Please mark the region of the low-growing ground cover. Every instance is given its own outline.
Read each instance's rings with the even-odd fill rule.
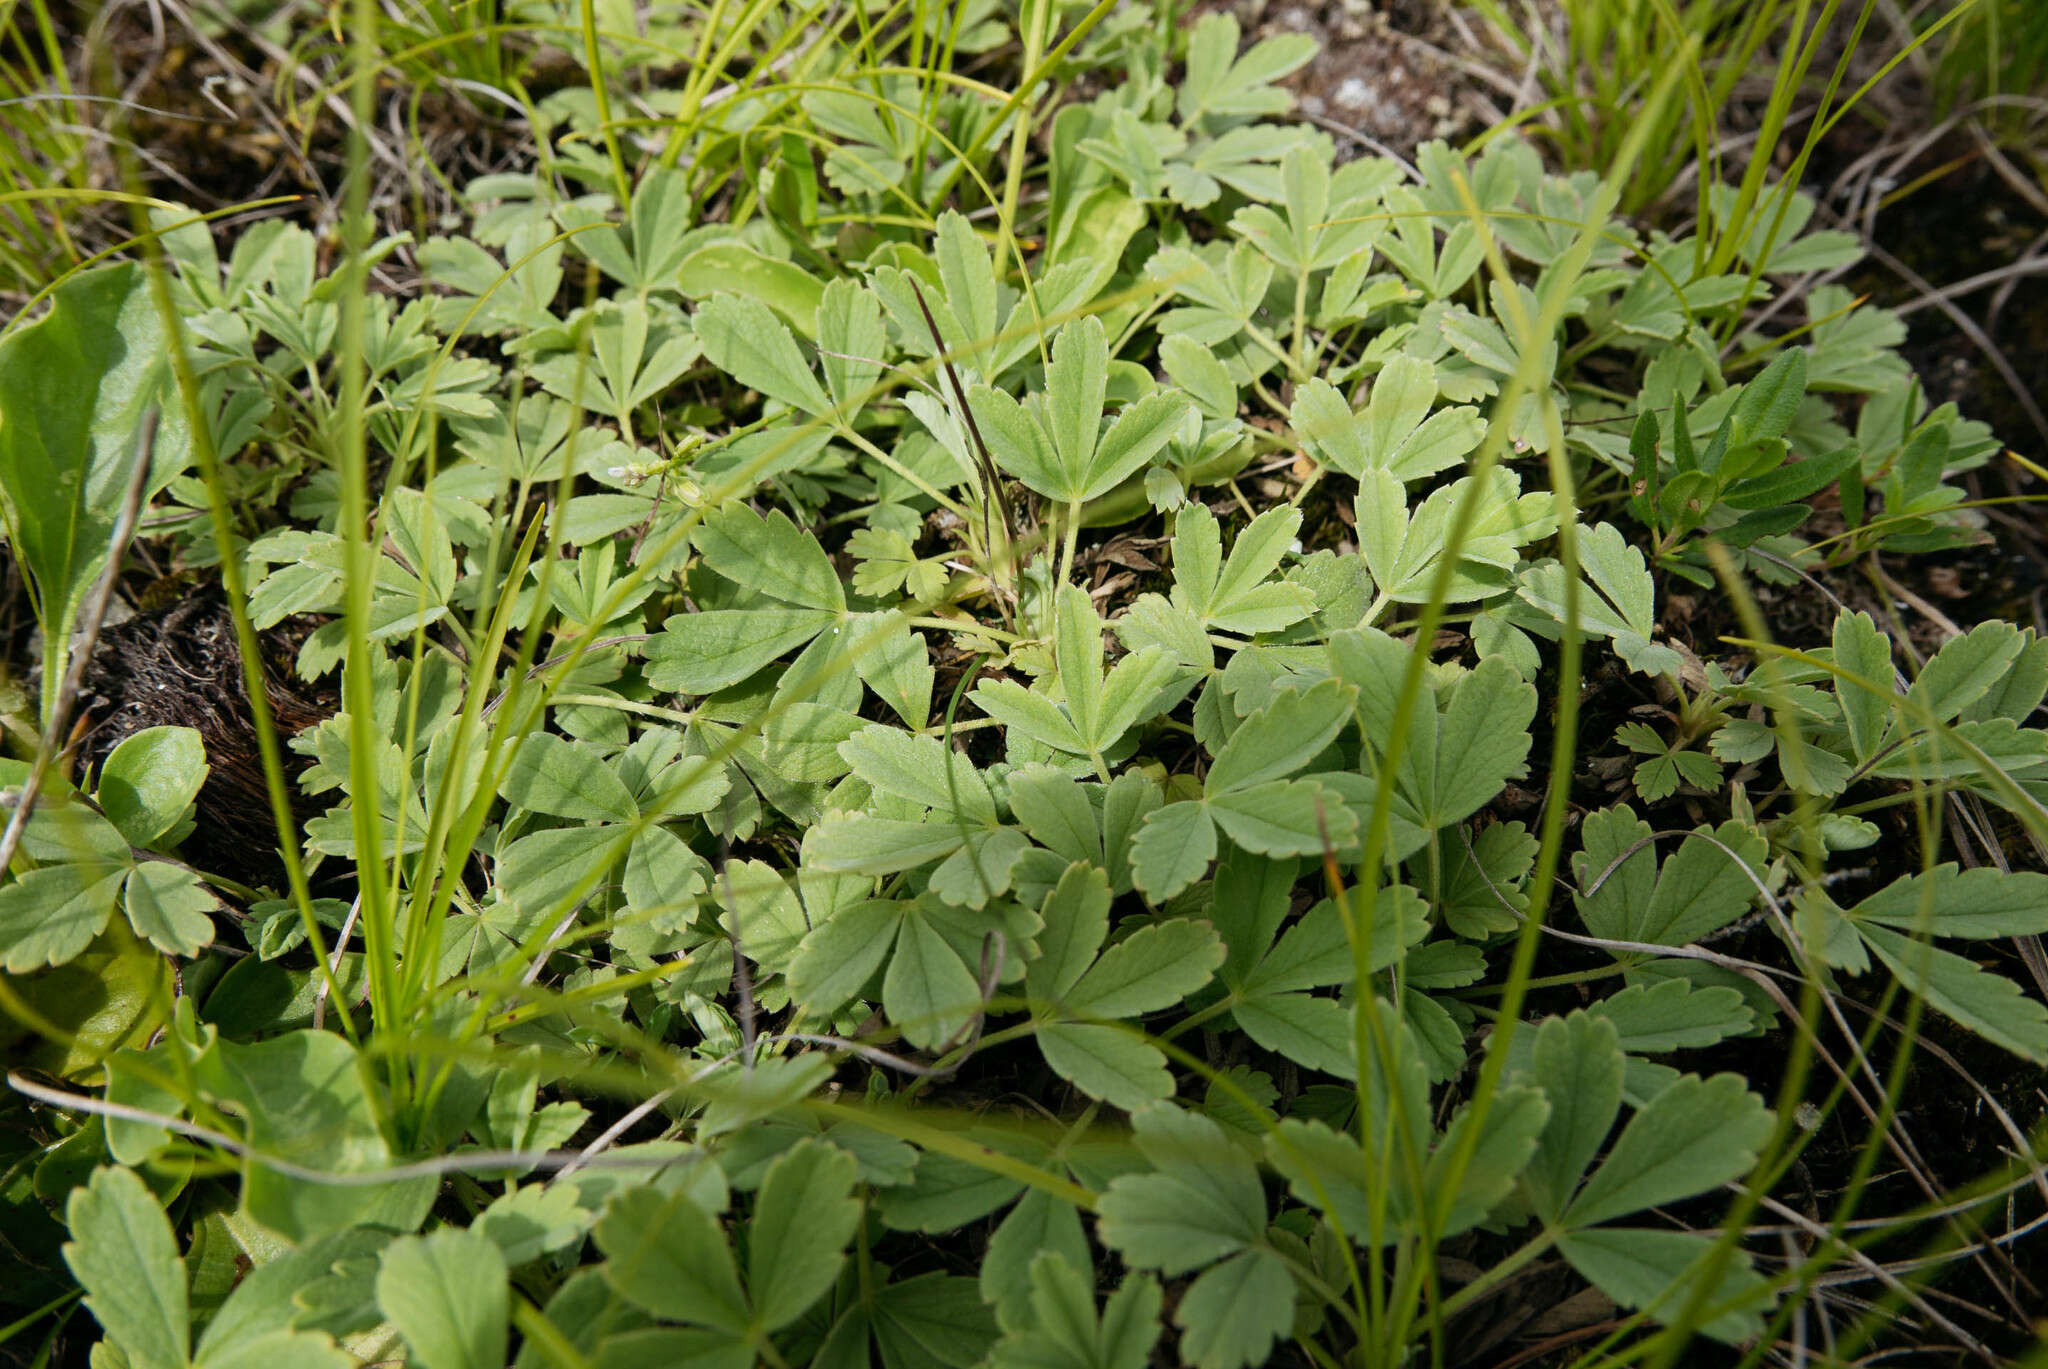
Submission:
[[[222,224],[128,155],[130,236],[72,270],[41,268],[23,218],[7,259],[30,295],[0,341],[0,488],[18,600],[0,932],[11,1058],[3,1216],[11,1355],[106,1365],[983,1365],[1851,1362],[1894,1351],[2001,1362],[2026,1346],[2040,1304],[2048,906],[2048,642],[2008,620],[1949,622],[1913,586],[2027,515],[2025,439],[1927,395],[1898,314],[1845,286],[1867,248],[1800,179],[1865,88],[1926,47],[1872,59],[1835,5],[1653,23],[1629,5],[1569,5],[1570,62],[1541,68],[1556,119],[1394,150],[1295,114],[1286,82],[1317,59],[1318,39],[1166,7],[821,5],[631,11],[590,4],[335,13],[336,53],[272,18],[196,23],[194,41],[291,51],[308,179],[345,167],[325,220],[283,204]],[[1751,64],[1777,62],[1743,155],[1695,155]],[[378,150],[460,137],[495,154],[460,180]],[[1573,98],[1575,66],[1601,51],[1661,59]],[[1482,8],[1504,62],[1550,41]]]

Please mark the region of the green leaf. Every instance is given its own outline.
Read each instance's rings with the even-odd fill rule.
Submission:
[[[65,1214],[72,1240],[63,1247],[64,1260],[86,1292],[86,1303],[133,1369],[178,1369],[187,1364],[189,1317],[186,1272],[169,1223],[155,1197],[131,1170],[101,1167],[87,1184],[72,1190]]]
[[[1039,956],[1026,970],[1026,992],[1035,999],[1051,1002],[1061,1001],[1088,970],[1108,932],[1111,895],[1106,875],[1098,868],[1078,860],[1069,865],[1042,905],[1041,916],[1044,926],[1039,938]]]
[[[1060,751],[1081,755],[1088,754],[1088,743],[1067,716],[1050,700],[1011,680],[982,680],[970,696],[986,715],[1008,727],[1017,729],[1041,744]]]
[[[1656,625],[1654,585],[1641,552],[1614,526],[1603,523],[1581,531],[1577,547],[1585,579],[1576,603],[1577,626],[1584,635],[1610,637],[1616,650],[1633,669],[1652,675],[1675,673],[1681,663],[1676,651],[1651,642]],[[1522,571],[1518,585],[1522,600],[1565,623],[1565,578],[1561,564],[1547,559]]]
[[[765,518],[742,501],[732,499],[715,510],[706,512],[692,539],[705,564],[729,580],[791,605],[840,615],[846,607],[844,589],[831,562],[815,535],[794,525],[783,511],[773,509]]]
[[[126,737],[108,757],[101,771],[95,796],[103,812],[132,846],[149,846],[169,832],[185,814],[210,772],[200,734],[189,727],[162,726],[145,729]]]
[[[1304,1066],[1344,1078],[1355,1078],[1356,1066],[1352,1055],[1350,1014],[1336,1000],[1292,992],[1245,999],[1231,1012],[1238,1026],[1257,1044]]]
[[[1389,359],[1374,382],[1364,411],[1355,415],[1336,388],[1317,378],[1306,382],[1297,393],[1291,419],[1316,456],[1353,478],[1362,480],[1369,471],[1385,471],[1405,485],[1454,466],[1478,446],[1485,433],[1485,422],[1476,408],[1462,405],[1429,413],[1439,394],[1436,367],[1426,359],[1401,353]]]
[[[1013,827],[971,829],[964,833],[957,849],[930,874],[929,890],[952,907],[980,910],[1009,889],[1018,865],[1032,847],[1028,837]]]
[[[1730,416],[1730,447],[1735,448],[1784,437],[1805,397],[1807,377],[1805,348],[1793,347],[1783,351],[1763,371],[1741,388]]]
[[[184,867],[158,861],[143,861],[129,874],[123,896],[124,911],[133,929],[167,955],[191,957],[212,940],[214,927],[208,914],[222,905],[199,881],[195,873]]]
[[[10,551],[28,573],[33,601],[47,641],[59,645],[44,666],[46,678],[60,678],[75,615],[88,587],[104,567],[135,456],[136,436],[148,407],[159,400],[166,382],[168,345],[141,265],[124,263],[80,272],[55,287],[49,313],[0,340],[0,490]],[[145,503],[187,464],[190,440],[180,404],[164,404],[143,492]]]
[[[1065,859],[1107,866],[1102,840],[1101,820],[1085,789],[1073,778],[1048,765],[1032,765],[1010,772],[1008,797],[1013,813],[1033,839]]]
[[[1317,783],[1303,780],[1282,780],[1211,796],[1203,802],[1208,814],[1232,841],[1246,850],[1270,856],[1320,855],[1327,846],[1339,850],[1355,842],[1357,821],[1354,811]]]
[[[603,1267],[605,1279],[622,1298],[665,1320],[710,1327],[734,1336],[746,1335],[751,1318],[723,1232],[713,1217],[685,1192],[667,1193],[652,1187],[625,1190],[614,1197],[594,1230],[596,1242],[607,1258]]]
[[[1048,1023],[1037,1028],[1034,1036],[1048,1065],[1084,1093],[1129,1111],[1172,1096],[1173,1080],[1162,1052],[1133,1032],[1116,1026],[1072,1023]]]
[[[1062,585],[1056,594],[1053,650],[1060,684],[1066,698],[1066,709],[1076,732],[1091,750],[1104,746],[1108,740],[1101,736],[1103,625],[1087,593],[1074,585]]]
[[[1235,418],[1238,408],[1238,387],[1228,370],[1211,349],[1203,346],[1185,334],[1172,334],[1161,339],[1159,350],[1160,359],[1169,377],[1193,399],[1207,417],[1221,419]]]
[[[1894,695],[1890,639],[1879,632],[1869,615],[1859,612],[1838,614],[1833,631],[1834,664],[1867,684],[1837,679],[1836,690],[1853,751],[1859,763],[1871,760],[1891,724]]]
[[[1857,928],[1860,936],[1905,986],[1952,1020],[1999,1046],[2038,1063],[2048,1063],[2048,1008],[2009,979],[1985,970],[1968,959],[1925,944],[1887,928],[1866,923]]]
[[[1265,1136],[1264,1147],[1270,1165],[1285,1179],[1296,1199],[1327,1215],[1353,1245],[1372,1243],[1372,1209],[1366,1185],[1366,1162],[1358,1141],[1318,1120],[1287,1118]]]
[[[839,751],[857,775],[878,791],[942,813],[956,814],[975,824],[992,825],[996,818],[995,803],[982,776],[966,757],[932,736],[914,736],[892,726],[870,725],[840,745]]]
[[[1539,1213],[1554,1222],[1571,1198],[1581,1176],[1612,1128],[1621,1104],[1625,1062],[1614,1023],[1577,1010],[1566,1017],[1547,1019],[1536,1031],[1532,1075],[1550,1101],[1550,1110],[1525,1179]]]
[[[737,941],[742,952],[764,970],[777,973],[787,970],[797,948],[810,929],[802,904],[779,873],[759,860],[728,860],[723,871],[722,884],[731,891],[729,904],[724,908],[721,921]]]
[[[817,610],[756,608],[743,610],[715,610],[671,615],[646,648],[648,682],[658,690],[705,696],[737,683],[818,635],[837,620],[836,614]]]
[[[792,994],[814,1014],[828,1014],[859,993],[889,954],[906,906],[889,900],[869,900],[841,910],[806,936],[788,971]]]
[[[1772,1115],[1742,1077],[1731,1073],[1705,1079],[1689,1074],[1668,1087],[1632,1118],[1608,1155],[1564,1213],[1562,1220],[1571,1227],[1584,1227],[1707,1191],[1749,1171],[1772,1128]]]
[[[1244,1250],[1201,1274],[1183,1293],[1173,1318],[1182,1331],[1180,1347],[1182,1361],[1199,1369],[1235,1369],[1265,1362],[1274,1342],[1287,1335],[1294,1321],[1294,1283],[1285,1261],[1274,1250],[1261,1248]]]
[[[993,1316],[981,1301],[975,1279],[932,1273],[893,1283],[877,1293],[873,1318],[874,1335],[884,1369],[911,1369],[915,1366],[935,1366],[944,1369],[970,1369],[981,1361],[997,1336]]]
[[[1214,515],[1203,505],[1192,502],[1177,512],[1173,548],[1174,586],[1172,603],[1202,627],[1247,634],[1277,631],[1309,615],[1314,610],[1314,596],[1305,586],[1268,581],[1289,549],[1300,527],[1300,511],[1286,506],[1263,512],[1236,537],[1227,565],[1221,561],[1220,538]]]
[[[758,1194],[749,1235],[748,1279],[759,1327],[772,1332],[796,1319],[830,1290],[844,1262],[846,1245],[860,1219],[861,1207],[852,1195],[857,1168],[852,1154],[823,1140],[805,1139],[782,1154],[768,1169]]]
[[[677,269],[676,283],[686,298],[699,298],[725,291],[765,305],[807,337],[824,335],[824,299],[830,287],[822,287],[816,278],[793,263],[766,256],[739,242],[720,242],[703,247],[685,256]]]
[[[1205,120],[1232,121],[1282,113],[1290,107],[1293,97],[1276,82],[1314,57],[1318,47],[1311,35],[1285,34],[1262,40],[1238,56],[1240,32],[1236,18],[1227,12],[1212,12],[1198,21],[1190,32],[1185,75],[1176,92],[1176,106],[1184,124],[1193,125]]]
[[[884,978],[882,998],[889,1020],[902,1031],[906,1039],[921,1049],[936,1050],[953,1040],[981,1008],[981,989],[974,971],[957,950],[925,916],[906,916]]]
[[[1169,1275],[1182,1274],[1262,1241],[1265,1229],[1265,1199],[1256,1168],[1213,1120],[1157,1102],[1132,1114],[1136,1143],[1158,1172],[1117,1177],[1099,1200],[1097,1236],[1134,1266],[1157,1269]]]
[[[863,814],[830,816],[814,830],[813,863],[818,870],[834,873],[881,875],[914,868],[948,856],[961,848],[975,830],[946,814],[929,823],[873,818]]]
[[[1441,1235],[1448,1236],[1464,1232],[1482,1223],[1510,1193],[1535,1152],[1551,1108],[1543,1091],[1529,1087],[1506,1087],[1499,1090],[1486,1113],[1484,1124],[1468,1162],[1459,1170],[1454,1191],[1450,1171],[1475,1112],[1471,1103],[1458,1111],[1436,1145],[1423,1177],[1421,1196],[1441,1213]]]
[[[1691,1272],[1715,1244],[1711,1236],[1686,1232],[1612,1227],[1564,1233],[1558,1241],[1559,1252],[1582,1274],[1622,1307],[1646,1309],[1661,1320],[1673,1320],[1699,1284]],[[1699,1328],[1705,1335],[1732,1345],[1752,1340],[1764,1330],[1760,1310],[1769,1304],[1764,1281],[1754,1273],[1745,1254],[1737,1251],[1727,1260],[1718,1286],[1704,1304],[1704,1309],[1729,1308],[1709,1317]]]
[[[1760,836],[1732,820],[1710,834],[1704,829],[1688,837],[1659,868],[1649,825],[1619,806],[1589,815],[1583,825],[1584,847],[1572,863],[1581,891],[1574,896],[1588,929],[1600,937],[1677,946],[1686,944],[1740,918],[1755,897],[1757,887],[1749,871],[1761,869],[1766,848]]]
[[[400,1237],[386,1249],[375,1281],[378,1306],[405,1338],[414,1359],[424,1369],[501,1369],[507,1359],[509,1302],[506,1264],[496,1244],[479,1231],[443,1229],[425,1237]]]
[[[611,767],[589,748],[548,733],[536,732],[527,736],[514,754],[499,788],[500,795],[516,807],[569,819],[627,822],[638,816],[639,808],[630,792]]]
[[[817,364],[825,373],[825,385],[842,411],[854,415],[881,374],[881,363],[889,350],[889,333],[883,326],[881,303],[855,279],[844,277],[827,285],[817,301]]]
[[[1094,1285],[1086,1270],[1084,1243],[1080,1264],[1054,1249],[1043,1250],[1030,1263],[1029,1313],[994,1350],[990,1369],[1146,1369],[1160,1334],[1159,1317],[1164,1298],[1156,1280],[1146,1274],[1129,1278],[1109,1300],[1098,1321],[1094,1301]]]
[[[1048,436],[1035,419],[1011,395],[984,385],[975,387],[968,392],[968,406],[996,462],[1002,470],[1045,498],[1070,503],[1077,485],[1071,484]]]
[[[1146,815],[1130,850],[1132,873],[1137,887],[1155,904],[1172,897],[1204,874],[1217,851],[1216,833],[1205,804],[1185,801],[1163,806]]]
[[[1077,1209],[1066,1200],[1036,1188],[1027,1190],[989,1238],[979,1279],[983,1300],[995,1309],[998,1322],[1015,1340],[1033,1330],[1069,1333],[1061,1345],[1086,1354],[1093,1349],[1095,1325],[1092,1280],[1082,1279],[1075,1271],[1092,1269],[1091,1249]],[[1050,1268],[1059,1286],[1054,1299],[1054,1321],[1047,1322],[1042,1272]],[[1079,1284],[1081,1299],[1062,1308],[1058,1295]],[[1157,1336],[1155,1309],[1152,1335]]]
[[[1133,1017],[1172,1006],[1207,983],[1224,956],[1224,947],[1211,926],[1182,918],[1146,926],[1124,941],[1110,947],[1064,996],[1065,1007],[1078,1015],[1106,1018]]]
[[[1068,501],[1082,498],[1093,469],[1106,389],[1108,355],[1106,334],[1100,319],[1091,315],[1066,323],[1055,337],[1046,377],[1046,423],[1061,474],[1063,490],[1056,497]]]
[[[1355,688],[1339,680],[1328,678],[1301,692],[1283,691],[1244,720],[1217,754],[1205,782],[1205,792],[1212,797],[1250,788],[1293,775],[1321,753],[1351,719]]]
[[[128,867],[92,861],[43,866],[20,874],[0,889],[0,952],[4,952],[4,968],[8,974],[25,974],[48,965],[60,965],[79,956],[106,927],[128,873]]]
[[[201,1083],[207,1092],[245,1118],[246,1138],[252,1149],[335,1174],[373,1174],[394,1165],[392,1154],[378,1127],[365,1064],[351,1043],[330,1031],[299,1030],[251,1044],[221,1040],[202,1062]],[[279,1173],[251,1158],[242,1169],[242,1204],[250,1217],[289,1239],[300,1240],[359,1223],[409,1231],[423,1220],[439,1185],[433,1176],[342,1185],[311,1183]]]
[[[719,293],[700,306],[692,323],[708,360],[740,383],[813,416],[822,416],[831,412],[831,403],[805,361],[788,327],[758,299]]]
[[[1890,883],[1846,911],[1850,920],[1875,922],[1909,932],[1925,927],[1932,935],[1980,938],[2032,935],[2048,932],[2048,875],[2032,872],[2007,872],[1988,867],[1960,870],[1954,863],[1946,863],[1931,870]]]
[[[1489,657],[1457,681],[1441,719],[1427,719],[1417,731],[1433,743],[1425,748],[1412,738],[1408,750],[1414,761],[1404,768],[1419,825],[1433,829],[1446,827],[1473,814],[1501,793],[1509,779],[1522,775],[1531,742],[1529,727],[1538,704],[1535,686],[1521,680],[1505,659]]]
[[[1927,726],[1929,713],[1938,722],[1952,722],[1966,708],[2000,684],[2028,644],[2018,629],[2009,622],[1993,620],[1982,623],[1965,635],[1949,640],[1926,664],[1907,692],[1907,725],[1917,730]]]
[[[1701,1048],[1750,1029],[1754,1016],[1738,991],[1725,986],[1698,988],[1682,977],[1649,984],[1634,984],[1593,1005],[1587,1010],[1613,1023],[1620,1034],[1621,1047],[1627,1052],[1652,1054],[1690,1048]]]
[[[863,682],[912,729],[923,728],[930,719],[935,674],[924,635],[911,631],[906,620],[896,612],[885,612],[848,621],[853,667]]]
[[[1150,393],[1117,416],[1089,460],[1078,498],[1089,501],[1106,494],[1152,460],[1171,438],[1191,408],[1187,397],[1174,389]]]

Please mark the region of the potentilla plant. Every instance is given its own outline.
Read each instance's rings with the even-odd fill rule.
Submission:
[[[45,643],[40,751],[14,760],[0,931],[5,1007],[36,1040],[4,1221],[43,1301],[83,1294],[104,1364],[736,1365],[1390,1365],[1447,1356],[1533,1267],[1604,1299],[1589,1350],[1670,1362],[1694,1336],[1764,1355],[1813,1281],[1871,1265],[1860,1244],[1926,1219],[1867,1193],[1870,1164],[1911,1148],[1893,1110],[1918,1032],[2048,1065],[2048,1009],[1989,950],[2048,930],[2048,877],[1942,841],[1949,827],[2048,839],[2048,643],[1993,622],[1914,657],[1869,614],[1842,608],[1821,640],[1769,641],[1755,594],[1815,594],[1859,558],[1957,547],[1982,535],[1961,476],[1996,453],[1988,431],[1909,383],[1895,317],[1824,288],[1755,308],[1857,252],[1786,185],[1787,233],[1714,254],[1614,215],[1626,168],[1557,175],[1522,141],[1341,161],[1274,83],[1311,55],[1296,39],[1241,43],[1227,15],[1151,27],[1026,5],[1006,89],[946,66],[960,52],[1007,52],[1000,7],[967,5],[952,26],[777,12],[758,40],[821,25],[790,69],[663,116],[642,167],[594,56],[589,90],[553,96],[562,160],[467,186],[468,231],[322,257],[304,229],[257,224],[227,249],[174,207],[157,210],[140,262],[77,272],[0,341],[0,490]],[[235,620],[261,751],[229,757],[199,724],[139,730],[88,771],[62,753],[81,700],[64,645],[96,630],[144,506],[152,554],[217,576]],[[261,773],[277,815],[275,876],[252,888],[183,854],[227,765]],[[1774,1196],[1851,1096],[1843,1200],[1819,1218]],[[332,715],[286,736],[261,702],[280,676],[334,690]],[[1734,604],[1718,640],[1674,628],[1673,588]],[[2015,1193],[2019,1163],[1933,1202],[1950,1215]],[[372,260],[415,267],[417,293],[366,292]],[[1760,1205],[1797,1226],[1799,1254],[1752,1228]],[[1953,1319],[1889,1273],[1893,1296],[1946,1329]]]

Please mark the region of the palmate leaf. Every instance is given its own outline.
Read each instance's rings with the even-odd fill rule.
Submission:
[[[1581,1177],[1610,1130],[1622,1102],[1625,1061],[1614,1022],[1577,1010],[1567,1017],[1547,1019],[1538,1029],[1528,1079],[1541,1087],[1552,1103],[1523,1183],[1537,1212],[1560,1232],[1559,1249],[1580,1273],[1624,1306],[1648,1309],[1660,1317],[1673,1317],[1696,1285],[1686,1272],[1712,1244],[1710,1237],[1688,1233],[1595,1225],[1710,1190],[1749,1171],[1772,1128],[1772,1115],[1739,1075],[1679,1076],[1634,1115],[1606,1158],[1580,1188]],[[1756,1333],[1758,1302],[1739,1309],[1722,1305],[1762,1289],[1746,1255],[1736,1253],[1708,1305],[1707,1335],[1734,1341]]]
[[[1064,585],[1056,597],[1054,656],[1065,706],[1012,681],[996,680],[979,683],[972,696],[986,714],[1057,750],[1100,760],[1132,727],[1156,715],[1175,700],[1166,695],[1176,673],[1173,662],[1156,647],[1128,653],[1104,674],[1103,624],[1085,590]]]
[[[2029,996],[2014,981],[1979,967],[1972,961],[1868,921],[1856,929],[1861,939],[1908,989],[1923,996],[1929,1004],[1959,1024],[2007,1050],[2037,1063],[2048,1062],[2048,1006]]]
[[[1093,1279],[1086,1272],[1085,1245],[1081,1264],[1051,1249],[1043,1250],[1030,1262],[1028,1316],[1020,1316],[1010,1334],[993,1349],[991,1369],[1145,1369],[1161,1333],[1158,1320],[1164,1299],[1156,1280],[1147,1274],[1127,1278],[1097,1314]]]
[[[984,385],[969,391],[968,403],[998,465],[1040,496],[1068,504],[1098,498],[1143,467],[1169,440],[1190,406],[1186,396],[1175,390],[1154,391],[1122,412],[1105,433],[1100,427],[1108,376],[1107,340],[1100,320],[1091,315],[1065,325],[1054,340],[1043,405],[1034,413],[1003,392]]]
[[[497,1245],[481,1231],[442,1229],[425,1238],[401,1237],[386,1248],[375,1283],[378,1306],[405,1338],[413,1359],[425,1369],[499,1369],[506,1361],[509,1306],[506,1265]]]
[[[186,1270],[169,1223],[155,1197],[131,1170],[103,1167],[95,1171],[88,1183],[72,1190],[65,1217],[72,1239],[64,1248],[64,1259],[85,1291],[87,1304],[108,1336],[135,1369],[181,1369],[187,1362],[189,1315]]]
[[[1319,378],[1306,382],[1297,392],[1291,420],[1317,457],[1352,478],[1362,480],[1369,471],[1386,471],[1405,485],[1455,465],[1480,445],[1486,422],[1474,406],[1457,406],[1430,412],[1439,394],[1436,370],[1431,361],[1403,354],[1390,358],[1374,382],[1365,409],[1355,415],[1336,388]]]
[[[708,360],[739,383],[812,416],[829,415],[833,405],[809,367],[788,327],[759,299],[719,293],[700,305],[692,325]]]
[[[1314,612],[1314,595],[1305,586],[1269,579],[1294,541],[1301,522],[1300,510],[1285,506],[1262,513],[1238,534],[1227,562],[1222,559],[1217,520],[1205,505],[1191,502],[1178,511],[1172,543],[1174,579],[1172,604],[1196,617],[1206,628],[1248,635],[1278,631]]]
[[[1682,661],[1674,650],[1651,642],[1656,623],[1654,586],[1642,555],[1613,525],[1602,523],[1581,531],[1577,549],[1585,579],[1576,598],[1576,627],[1585,635],[1610,638],[1618,655],[1634,670],[1651,675],[1675,673]],[[1566,620],[1564,569],[1557,561],[1547,559],[1521,571],[1517,587],[1522,600],[1563,624]]]
[[[1180,1003],[1207,982],[1223,956],[1223,948],[1212,926],[1179,918],[1145,927],[1105,951],[1100,949],[1108,930],[1109,884],[1103,871],[1078,861],[1070,866],[1043,905],[1040,956],[1027,970],[1026,986],[1045,1022],[1034,1034],[1049,1066],[1087,1093],[1128,1110],[1171,1095],[1173,1085],[1163,1053],[1137,1033],[1099,1021],[1140,1016]]]
[[[1745,912],[1757,893],[1752,871],[1761,871],[1766,845],[1754,831],[1732,821],[1711,832],[1703,828],[1685,841],[1659,866],[1650,826],[1625,807],[1616,807],[1589,815],[1582,826],[1585,846],[1572,863],[1581,890],[1574,897],[1588,929],[1602,938],[1681,946],[1731,923]]]
[[[1622,1307],[1647,1310],[1654,1317],[1673,1318],[1699,1286],[1693,1271],[1716,1245],[1712,1235],[1678,1231],[1620,1227],[1601,1227],[1564,1233],[1557,1246],[1573,1267]],[[1751,1269],[1746,1256],[1738,1255],[1725,1261],[1716,1287],[1703,1304],[1708,1314],[1698,1328],[1703,1334],[1732,1345],[1755,1339],[1763,1329],[1761,1310],[1771,1301],[1765,1281]]]
[[[1286,111],[1292,97],[1275,83],[1310,60],[1317,49],[1314,40],[1306,35],[1285,34],[1264,39],[1239,54],[1240,28],[1235,18],[1225,11],[1206,15],[1190,30],[1186,71],[1176,93],[1176,109],[1183,123],[1190,125],[1205,123],[1222,125]]]
[[[1293,1281],[1278,1253],[1265,1244],[1266,1206],[1256,1167],[1213,1120],[1159,1103],[1140,1109],[1133,1117],[1135,1140],[1154,1172],[1118,1177],[1101,1197],[1097,1231],[1101,1239],[1133,1266],[1175,1275],[1212,1265],[1184,1291],[1174,1319],[1182,1329],[1181,1359],[1205,1369],[1234,1369],[1259,1362],[1292,1322]]]
[[[1411,514],[1401,482],[1390,470],[1368,470],[1362,477],[1354,507],[1360,547],[1381,602],[1418,603],[1427,601],[1435,589],[1458,506],[1469,497],[1477,502],[1445,593],[1447,602],[1468,602],[1505,594],[1513,582],[1511,573],[1520,558],[1520,548],[1555,530],[1554,506],[1549,494],[1521,494],[1518,476],[1497,467],[1481,478],[1469,476],[1432,492]]]
[[[1331,635],[1328,655],[1338,677],[1354,685],[1362,730],[1367,740],[1364,787],[1368,794],[1377,786],[1373,771],[1398,728],[1403,742],[1394,814],[1397,846],[1403,825],[1418,831],[1415,840],[1471,816],[1524,773],[1538,694],[1504,660],[1488,657],[1437,694],[1422,693],[1404,721],[1396,712],[1412,648],[1369,626]]]
[[[1335,794],[1314,781],[1278,778],[1307,764],[1325,749],[1351,717],[1350,702],[1357,691],[1341,681],[1327,680],[1302,691],[1283,690],[1244,720],[1218,753],[1199,799],[1169,804],[1148,814],[1131,851],[1135,883],[1155,902],[1169,898],[1199,877],[1215,855],[1217,827],[1242,849],[1268,856],[1319,854],[1327,844],[1339,850],[1352,844],[1359,824],[1355,811]]]

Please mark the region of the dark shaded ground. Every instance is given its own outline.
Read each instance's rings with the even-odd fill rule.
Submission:
[[[192,727],[202,734],[210,771],[196,803],[198,825],[182,849],[196,865],[248,884],[279,884],[284,873],[275,851],[275,828],[232,619],[218,585],[176,585],[155,595],[143,590],[141,612],[104,629],[82,683],[79,702],[84,730],[76,745],[76,764],[96,769],[124,738],[147,728],[166,725]],[[332,688],[306,685],[290,669],[299,634],[289,626],[264,634],[266,695],[281,742],[332,713],[337,705]],[[307,797],[293,786],[301,822],[324,809],[324,802]],[[282,756],[288,775],[300,773],[310,759],[286,748]]]

